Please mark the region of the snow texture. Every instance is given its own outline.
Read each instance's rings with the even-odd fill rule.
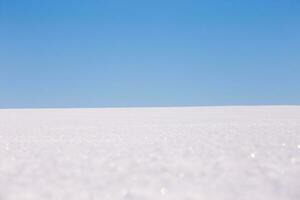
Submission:
[[[258,106],[256,107],[198,107],[176,108],[114,108],[92,109],[15,109],[0,110],[0,200],[68,200],[107,200],[147,200],[250,200],[300,200],[300,106]]]

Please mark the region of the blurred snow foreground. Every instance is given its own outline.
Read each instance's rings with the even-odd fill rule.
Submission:
[[[48,109],[0,110],[0,200],[41,200],[46,199],[61,200],[110,199],[141,200],[145,199],[154,200],[233,200],[300,200],[300,106],[262,106],[260,107],[200,107],[178,108],[125,108],[83,109]]]

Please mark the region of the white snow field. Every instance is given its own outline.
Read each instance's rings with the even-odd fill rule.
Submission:
[[[0,200],[7,200],[87,200],[161,200],[300,200],[300,106],[251,106],[249,107],[203,107],[169,108],[114,108],[92,109],[0,109]]]

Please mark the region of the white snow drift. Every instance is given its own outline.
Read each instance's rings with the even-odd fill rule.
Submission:
[[[147,108],[81,109],[0,110],[0,200],[20,199],[41,200],[45,199],[62,200],[108,199],[191,200],[282,200],[300,200],[300,106],[270,106],[268,107],[201,107],[179,108]]]

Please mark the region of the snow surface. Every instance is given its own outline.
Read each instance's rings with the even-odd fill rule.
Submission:
[[[40,109],[0,110],[0,200],[7,200],[38,200],[48,199],[61,200],[110,199],[139,200],[150,199],[177,200],[254,200],[300,200],[300,106],[259,106],[257,107],[200,107],[178,108],[130,108],[78,109]]]

